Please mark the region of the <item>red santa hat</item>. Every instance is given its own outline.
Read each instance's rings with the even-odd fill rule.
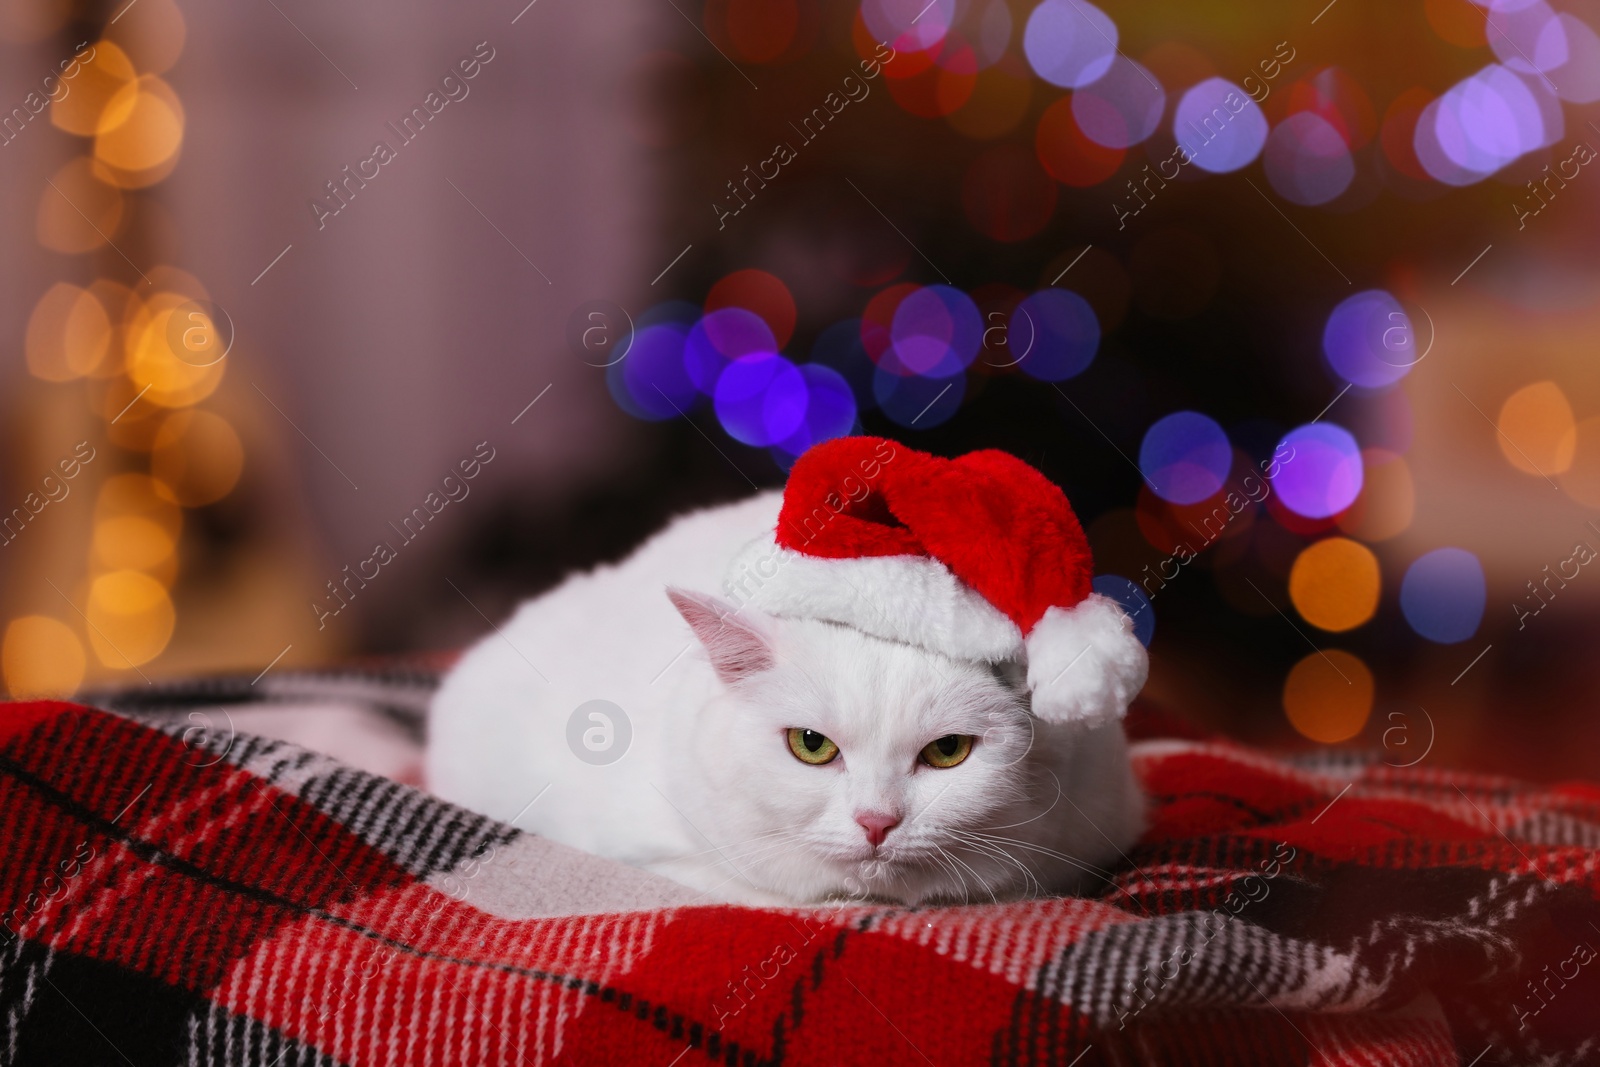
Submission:
[[[1147,679],[1148,655],[1133,633],[1132,621],[1116,602],[1092,591],[1093,564],[1086,537],[1063,492],[1036,469],[1009,454],[987,449],[948,461],[878,437],[851,437],[824,442],[802,455],[791,470],[774,534],[748,545],[734,561],[725,584],[734,600],[778,617],[823,619],[969,661],[1025,661],[1033,714],[1046,721],[1097,723],[1118,719]]]

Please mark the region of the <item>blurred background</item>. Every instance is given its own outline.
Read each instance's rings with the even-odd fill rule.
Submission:
[[[1312,0],[1306,3],[1088,0],[514,0],[399,9],[374,3],[0,0],[0,406],[0,670],[12,696],[456,649],[570,569],[619,557],[672,514],[780,484],[796,453],[833,435],[874,432],[944,455],[997,446],[1034,463],[1065,488],[1091,536],[1103,591],[1124,601],[1153,654],[1151,702],[1199,725],[1277,747],[1381,746],[1396,766],[1426,759],[1546,780],[1600,773],[1600,610],[1600,305],[1594,241],[1600,218],[1600,0]]]

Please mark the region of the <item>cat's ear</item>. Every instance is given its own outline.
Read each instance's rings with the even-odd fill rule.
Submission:
[[[734,606],[716,597],[668,586],[667,595],[707,651],[712,666],[723,682],[729,685],[772,668],[774,659],[768,637],[755,622],[740,615]]]

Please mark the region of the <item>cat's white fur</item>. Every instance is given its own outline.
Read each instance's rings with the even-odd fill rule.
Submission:
[[[570,578],[553,591],[523,604],[510,621],[470,649],[446,677],[432,705],[427,761],[428,786],[445,798],[560,842],[663,874],[719,900],[755,903],[815,902],[851,897],[916,903],[975,901],[1106,888],[1104,869],[1115,865],[1141,829],[1143,808],[1119,722],[1090,726],[1039,722],[1016,687],[1025,666],[964,662],[826,622],[775,618],[747,608],[718,621],[725,570],[741,547],[774,528],[781,496],[768,494],[680,518],[621,563]],[[626,712],[633,738],[621,759],[599,767],[578,759],[567,744],[569,717],[594,698],[611,701]],[[825,766],[803,764],[787,748],[788,728],[816,729],[838,744],[841,755]],[[954,768],[938,769],[917,760],[924,745],[948,733],[977,737],[971,756]],[[863,811],[901,818],[876,850],[855,818]]]

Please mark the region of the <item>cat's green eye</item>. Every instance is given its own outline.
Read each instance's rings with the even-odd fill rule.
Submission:
[[[812,765],[823,765],[829,763],[839,755],[839,748],[833,741],[816,731],[802,728],[790,728],[787,732],[787,741],[789,749],[796,758],[805,763]]]
[[[943,736],[928,744],[921,752],[921,759],[930,766],[941,769],[951,768],[963,762],[971,752],[973,739],[970,735],[952,735]]]

